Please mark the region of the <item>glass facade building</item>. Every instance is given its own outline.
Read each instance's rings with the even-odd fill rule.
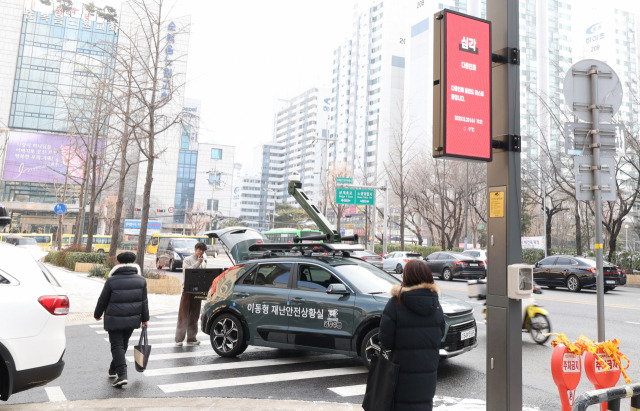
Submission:
[[[181,149],[179,153],[178,173],[177,178],[175,196],[175,207],[177,211],[174,215],[174,223],[179,224],[184,223],[186,210],[193,206],[193,202],[195,191],[195,180],[197,164],[197,158],[198,152],[195,150],[189,150]]]
[[[96,83],[105,81],[110,84],[115,61],[111,53],[115,48],[118,36],[115,24],[65,16],[61,14],[26,11],[24,15],[19,50],[11,107],[9,124],[10,128],[43,131],[63,134],[73,132],[74,126],[80,133],[85,128],[76,121],[90,117],[87,112],[95,99]]]

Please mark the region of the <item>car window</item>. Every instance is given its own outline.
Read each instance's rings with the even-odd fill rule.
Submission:
[[[431,260],[437,260],[439,258],[439,254],[441,253],[434,253],[430,254],[427,258]]]
[[[5,277],[0,274],[0,285],[6,285],[10,284],[9,280],[5,278]]]
[[[313,265],[301,264],[298,271],[298,279],[297,288],[309,291],[314,291],[325,292],[329,285],[332,284],[341,283],[341,281],[330,272],[324,268]]]
[[[248,285],[254,285],[256,276],[258,270],[254,269],[249,272],[240,280],[239,284]]]
[[[440,253],[438,259],[443,260],[449,260],[454,258],[449,254],[445,253]]]
[[[480,255],[480,253],[475,251],[466,251],[462,254],[467,255],[474,257],[479,257]]]
[[[554,261],[555,261],[557,257],[550,257],[544,259],[539,262],[539,265],[552,265]]]
[[[20,283],[16,280],[16,279],[1,271],[0,272],[0,286],[3,285],[16,285]]]
[[[270,263],[268,264],[261,264],[258,268],[256,274],[255,285],[271,286],[281,288],[287,288],[288,284],[291,265],[290,263]]]
[[[572,263],[571,259],[564,257],[558,257],[556,262],[555,265],[571,265]]]

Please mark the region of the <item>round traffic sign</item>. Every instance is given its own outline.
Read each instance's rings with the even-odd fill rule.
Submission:
[[[66,205],[62,203],[59,203],[54,206],[54,212],[59,215],[61,215],[65,213],[67,209]]]
[[[588,108],[591,104],[591,76],[587,74],[594,66],[598,71],[597,94],[597,106],[609,106],[609,110],[600,110],[599,117],[600,122],[609,122],[617,112],[621,105],[623,94],[622,86],[619,78],[613,69],[605,63],[597,60],[589,59],[585,59],[574,64],[566,73],[563,85],[563,90],[566,104],[571,111],[580,119],[587,122],[592,122],[592,113]]]
[[[168,210],[169,213],[174,213],[175,209],[174,207],[169,207]]]

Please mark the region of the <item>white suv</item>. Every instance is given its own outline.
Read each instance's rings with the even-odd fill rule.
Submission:
[[[396,251],[389,254],[383,257],[383,270],[388,271],[393,271],[397,274],[401,274],[403,271],[406,264],[409,260],[416,259],[423,259],[420,253],[405,251]]]
[[[27,250],[7,243],[0,243],[0,400],[6,401],[12,394],[45,384],[57,378],[62,372],[64,365],[62,358],[66,348],[65,325],[66,315],[69,311],[69,300],[60,285],[44,264],[34,259]]]

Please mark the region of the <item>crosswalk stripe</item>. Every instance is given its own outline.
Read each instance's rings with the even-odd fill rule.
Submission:
[[[216,355],[217,356],[213,350],[200,351],[180,352],[173,353],[157,354],[150,355],[148,360],[151,361],[163,360],[174,359],[193,358]],[[134,356],[127,356],[127,361],[134,362]],[[153,350],[153,343],[152,348]]]
[[[295,357],[274,359],[239,361],[191,366],[165,368],[146,370],[144,376],[160,376],[181,374],[201,372],[251,368],[282,365],[297,364],[313,362],[326,361],[334,359],[343,359],[347,357],[338,355],[322,355],[310,357]]]
[[[148,340],[155,340],[171,338],[172,340],[175,339],[175,333],[171,333],[173,334],[164,334],[148,335]],[[139,339],[140,335],[138,334],[136,335],[132,335],[130,338],[130,346],[132,341],[137,340]],[[109,338],[107,337],[103,339],[108,342]]]
[[[337,394],[343,397],[355,396],[360,395],[364,395],[366,390],[366,384],[359,384],[361,385],[356,385],[337,387],[332,387],[328,389]]]
[[[67,401],[67,399],[64,394],[60,386],[53,386],[51,387],[46,387],[44,388],[48,398],[50,402],[62,402]]]
[[[162,325],[173,324],[175,328],[176,324],[176,321],[151,321],[149,325],[153,327],[157,325]],[[103,328],[104,326],[102,323],[101,324],[93,325],[89,325],[90,328]]]
[[[150,327],[148,331],[148,333],[154,332],[157,331],[165,331],[174,330],[175,332],[176,327],[174,326],[170,327]],[[108,334],[108,332],[106,331],[95,331],[99,334]]]
[[[207,389],[246,385],[250,385],[308,379],[331,377],[342,375],[347,375],[367,373],[367,369],[362,366],[350,367],[332,368],[308,371],[292,372],[243,377],[196,381],[180,383],[157,385],[165,393],[169,393]]]
[[[173,318],[177,319],[178,317],[178,315],[176,314],[172,315],[162,315],[154,316],[152,317],[163,319],[173,319]]]

